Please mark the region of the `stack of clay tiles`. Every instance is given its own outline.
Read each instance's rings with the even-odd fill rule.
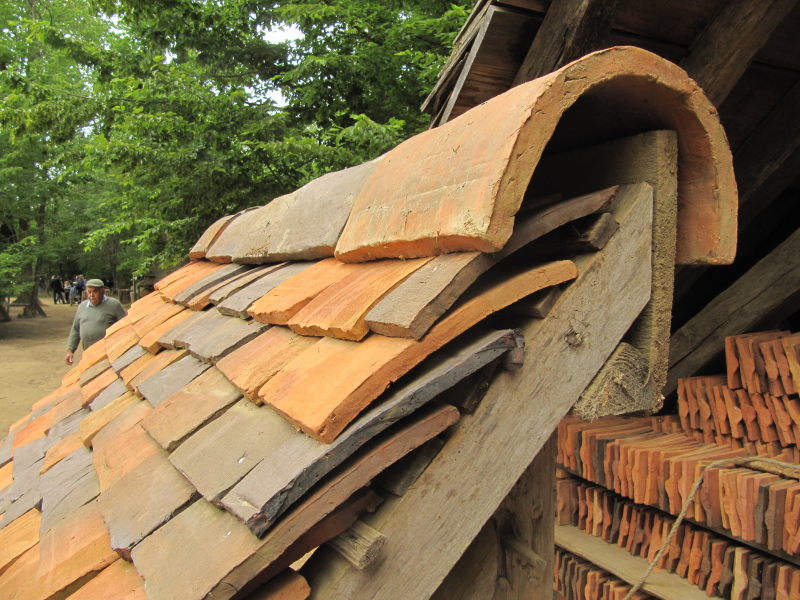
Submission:
[[[559,427],[558,461],[562,468],[558,486],[557,522],[570,525],[652,561],[680,511],[688,510],[668,551],[658,563],[661,569],[680,575],[713,597],[789,599],[800,594],[800,489],[798,387],[797,335],[786,331],[767,331],[731,337],[725,342],[727,374],[680,379],[678,391],[678,415],[643,418],[610,417],[590,424],[569,416]],[[789,466],[762,464],[721,466],[707,469],[697,496],[686,506],[692,486],[707,465],[718,460],[753,456],[775,459]]]
[[[707,101],[682,71],[641,50],[619,48],[589,56],[546,78],[522,85],[439,128],[417,135],[375,161],[321,177],[289,195],[213,223],[192,248],[188,263],[163,279],[95,344],[85,350],[60,387],[34,404],[31,413],[13,425],[0,447],[0,596],[5,600],[136,598],[196,600],[202,598],[306,598],[311,590],[291,566],[306,553],[346,531],[363,511],[375,511],[386,493],[403,493],[384,471],[402,459],[418,470],[415,451],[431,460],[430,448],[441,447],[462,412],[442,393],[478,370],[519,366],[523,349],[505,308],[526,299],[526,313],[543,315],[564,286],[581,284],[570,256],[542,259],[536,244],[566,224],[599,218],[626,189],[615,187],[574,198],[528,198],[525,193],[539,158],[562,112],[593,86],[627,95],[607,81],[652,83],[655,68],[663,98],[664,125],[680,128],[693,151],[685,154],[681,168],[697,176],[684,179],[678,217],[679,253],[689,262],[715,261],[730,255],[736,201],[729,153],[720,127]],[[559,103],[559,111],[541,111],[544,102]]]

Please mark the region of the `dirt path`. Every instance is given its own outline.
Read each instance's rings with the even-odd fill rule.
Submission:
[[[12,308],[12,321],[0,324],[0,440],[4,437],[10,425],[29,412],[33,403],[60,385],[61,377],[70,369],[64,362],[67,336],[77,307],[68,305],[52,305],[52,301],[42,300],[48,316],[44,318],[16,318],[22,308]]]

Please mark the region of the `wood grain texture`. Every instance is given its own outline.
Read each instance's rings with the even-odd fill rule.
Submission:
[[[137,391],[151,406],[156,407],[174,393],[181,389],[209,368],[209,365],[198,360],[192,356],[184,356],[179,360],[174,362],[138,385]]]
[[[117,554],[111,549],[107,532],[95,502],[91,502],[72,512],[56,526],[42,536],[40,543],[40,552],[38,576],[35,580],[28,582],[28,597],[37,598],[48,598],[76,583],[92,576],[119,558]]]
[[[402,281],[429,262],[429,257],[409,260],[386,260],[367,263],[354,268],[343,278],[327,287],[296,312],[288,321],[288,326],[297,333],[303,335],[326,336],[355,341],[361,340],[370,330],[364,318],[373,306]]]
[[[109,533],[111,547],[125,559],[130,560],[131,549],[149,534],[168,520],[194,497],[195,491],[193,487],[168,461],[166,452],[159,452],[151,455],[105,490],[98,498],[98,506]]]
[[[68,597],[67,600],[95,600],[99,598],[106,600],[148,600],[144,587],[144,582],[132,564],[124,560],[117,560],[101,571],[93,578]]]
[[[258,390],[276,373],[301,353],[318,342],[315,338],[297,335],[286,327],[271,327],[254,339],[220,360],[215,366],[249,399],[260,404],[257,394]]]
[[[173,301],[178,304],[188,306],[196,296],[200,295],[213,287],[217,287],[230,281],[239,275],[246,273],[249,269],[248,266],[235,264],[224,265],[210,273],[184,289],[174,297]]]
[[[701,87],[716,106],[720,106],[744,73],[754,57],[768,41],[773,31],[796,4],[796,0],[774,0],[766,2],[754,3],[743,0],[735,0],[726,3],[700,36],[693,42],[688,55],[681,60],[680,64]]]
[[[640,212],[620,221],[620,233],[614,236],[603,251],[577,260],[581,277],[567,289],[546,320],[532,322],[523,329],[526,344],[526,362],[517,373],[500,373],[474,415],[464,416],[445,447],[412,488],[401,498],[386,502],[380,511],[362,519],[388,537],[382,562],[361,572],[354,571],[343,560],[328,556],[308,562],[302,571],[319,597],[425,597],[430,596],[555,429],[561,419],[615,347],[650,296],[650,272],[634,259],[651,244],[652,222]],[[595,299],[602,293],[612,303],[600,307]],[[579,344],[567,344],[567,339],[580,340]],[[411,570],[416,574],[412,579],[405,575]],[[414,567],[425,563],[424,571]]]
[[[216,585],[211,594],[211,598],[226,599],[257,575],[269,569],[283,568],[278,560],[297,538],[297,533],[307,529],[303,522],[318,523],[323,517],[331,513],[333,508],[341,505],[358,490],[367,485],[370,480],[387,467],[455,423],[459,417],[458,411],[449,405],[424,410],[405,426],[395,431],[389,436],[379,441],[366,452],[355,458],[332,478],[328,480],[292,511],[264,538],[263,543],[255,553],[229,573]],[[349,524],[332,535],[336,535],[348,527]],[[316,540],[317,545],[325,540]]]
[[[286,325],[288,320],[292,317],[312,299],[332,284],[336,283],[358,268],[339,261],[334,258],[328,258],[319,261],[304,271],[288,279],[268,292],[251,305],[247,312],[254,320],[265,323]]]
[[[233,215],[227,215],[220,218],[209,226],[203,233],[191,249],[188,256],[190,260],[197,260],[205,258],[207,250],[216,240],[229,223],[238,216],[238,213]]]
[[[6,527],[0,531],[0,576],[8,568],[11,563],[29,549],[39,543],[40,535],[41,512],[37,509],[32,509],[15,520]]]
[[[554,0],[550,5],[531,45],[514,78],[514,85],[529,81],[558,69],[566,64],[602,47],[606,36],[610,30],[619,0]]]
[[[298,262],[296,263],[286,263],[269,271],[257,279],[230,295],[217,305],[217,309],[223,314],[248,319],[247,310],[255,301],[274,288],[291,277],[298,274],[314,263]]]
[[[328,338],[323,338],[288,364],[259,390],[259,397],[285,415],[295,426],[322,441],[330,442],[393,382],[430,354],[491,314],[538,290],[572,279],[578,274],[570,260],[546,264],[500,280],[490,280],[444,318],[420,341],[373,335],[358,343]],[[319,388],[318,381],[330,382],[323,389]]]
[[[277,518],[324,476],[344,461],[366,443],[393,424],[411,414],[468,375],[514,347],[515,343],[513,332],[505,331],[473,334],[449,355],[432,360],[424,366],[418,376],[390,394],[381,402],[361,416],[331,444],[325,444],[289,427],[279,415],[272,413],[270,418],[277,423],[273,430],[281,433],[265,440],[264,459],[222,499],[223,506],[262,533],[274,524]]]
[[[285,266],[284,262],[273,265],[261,265],[253,267],[251,270],[237,277],[230,282],[218,288],[209,294],[209,300],[216,305],[232,294],[268,273]]]
[[[165,450],[172,451],[185,438],[240,398],[241,394],[226,378],[220,371],[212,367],[164,400],[142,420],[142,426]]]
[[[442,255],[434,258],[412,274],[384,297],[366,316],[366,322],[373,332],[393,337],[421,338],[481,274],[502,259],[514,253],[529,243],[568,222],[608,207],[619,187],[615,186],[595,193],[581,196],[517,217],[513,234],[502,250],[493,254],[473,253],[456,253]]]

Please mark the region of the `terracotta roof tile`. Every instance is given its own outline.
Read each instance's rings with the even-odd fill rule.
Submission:
[[[467,300],[431,329],[421,341],[372,335],[360,343],[324,338],[287,365],[259,390],[259,398],[284,414],[299,428],[324,441],[331,442],[357,414],[372,402],[390,384],[431,353],[490,314],[537,290],[574,278],[577,274],[573,262],[563,261],[530,270],[502,281],[492,288]],[[320,389],[318,381],[326,381],[330,384]]]
[[[137,391],[153,407],[157,406],[172,394],[181,389],[191,381],[208,369],[209,365],[200,361],[190,355],[184,355],[181,359],[173,363],[140,384]]]
[[[166,450],[171,451],[189,435],[214,418],[222,411],[240,398],[241,394],[218,369],[212,367],[164,400],[142,420],[142,427]]]
[[[140,339],[138,343],[140,348],[154,354],[162,348],[158,341],[161,337],[194,314],[192,310],[183,310],[154,328]]]
[[[0,531],[0,575],[4,572],[16,559],[39,542],[41,514],[38,509],[32,509],[17,519],[7,527]]]
[[[328,287],[340,281],[358,268],[332,258],[319,261],[302,272],[291,277],[269,291],[251,305],[247,313],[257,321],[272,324],[286,325],[288,321],[292,317],[310,301]]]
[[[428,262],[430,257],[405,261],[393,260],[379,261],[361,265],[349,273],[343,278],[327,287],[292,316],[288,322],[289,327],[297,333],[305,335],[327,336],[356,341],[360,340],[370,331],[364,319],[370,309],[398,284]]]
[[[147,600],[143,579],[139,575],[132,564],[123,560],[117,560],[102,570],[92,579],[67,598],[67,600],[95,600],[99,598],[106,600]]]
[[[253,302],[283,282],[296,275],[309,267],[312,263],[288,263],[271,271],[231,294],[217,305],[217,309],[224,314],[245,318],[249,318],[247,310]]]
[[[318,341],[314,338],[301,336],[284,327],[271,327],[254,339],[222,359],[216,365],[221,372],[251,400],[256,400],[258,389],[276,373],[299,354]]]
[[[110,535],[111,547],[125,558],[130,560],[130,552],[133,547],[158,527],[169,520],[177,511],[191,500],[195,493],[195,489],[169,462],[164,451],[152,455],[133,468],[104,491],[98,499],[98,505]]]

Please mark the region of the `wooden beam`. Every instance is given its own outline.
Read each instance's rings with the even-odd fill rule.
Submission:
[[[798,229],[774,250],[763,258],[746,273],[671,336],[670,367],[665,394],[676,391],[678,378],[692,376],[723,351],[725,337],[746,332],[758,325],[777,320],[796,309],[796,301],[800,288],[800,229]]]
[[[693,42],[688,55],[679,63],[703,89],[708,97],[716,106],[720,106],[741,77],[759,50],[765,45],[773,31],[795,5],[798,0],[764,0],[756,3],[751,0],[732,0],[723,4],[723,8],[702,34]]]
[[[333,552],[319,552],[303,567],[317,598],[425,598],[431,595],[536,456],[567,411],[615,347],[649,299],[651,278],[650,263],[635,260],[651,247],[653,204],[632,201],[614,213],[621,227],[603,251],[577,259],[581,278],[567,288],[546,319],[530,322],[522,329],[527,345],[525,364],[518,372],[500,372],[474,414],[463,416],[439,455],[402,498],[389,499],[381,510],[363,519],[388,537],[382,560],[359,572]]]
[[[631,584],[635,584],[648,567],[648,560],[631,554],[625,549],[588,534],[571,525],[556,525],[555,538],[557,546],[590,562]],[[643,592],[664,600],[707,600],[711,597],[679,575],[656,569],[650,575],[647,581],[641,588]]]
[[[572,61],[588,53],[601,48],[606,35],[610,30],[619,0],[552,0],[543,21],[514,80],[513,85],[532,80],[551,72]]]

